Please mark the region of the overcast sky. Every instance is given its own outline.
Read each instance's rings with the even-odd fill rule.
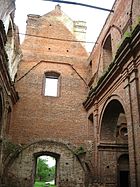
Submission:
[[[45,159],[49,167],[55,166],[56,162],[55,158],[54,158],[50,156],[40,156],[39,158],[43,159],[44,161]]]
[[[96,42],[96,40],[105,21],[109,13],[109,12],[104,11],[80,6],[72,5],[61,4],[59,3],[61,6],[62,11],[72,19],[75,20],[87,21],[87,33],[86,40],[92,42]],[[21,33],[25,33],[26,27],[26,23],[27,15],[30,14],[34,14],[43,15],[53,10],[58,3],[44,1],[42,0],[16,0],[16,7],[15,22],[19,27],[19,32]],[[68,1],[72,1],[91,5],[106,8],[111,9],[115,0],[70,0]],[[87,50],[90,51],[94,44],[87,44]],[[22,35],[21,42],[23,41],[23,37]]]

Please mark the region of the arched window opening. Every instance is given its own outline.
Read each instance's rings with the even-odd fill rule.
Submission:
[[[7,34],[7,40],[6,44],[5,49],[7,53],[9,61],[9,64],[7,64],[9,71],[11,71],[11,65],[13,61],[12,59],[14,48],[14,40],[13,29],[12,20],[10,20],[8,29]]]
[[[119,133],[124,133],[122,134],[125,138],[126,136],[127,137],[127,128],[125,113],[122,105],[118,100],[114,99],[115,100],[110,101],[106,107],[104,112],[101,124],[101,129],[100,133],[101,141],[104,142],[128,144],[127,139],[128,138],[126,138],[126,142],[124,137],[124,139],[120,135]]]
[[[91,113],[88,118],[89,123],[92,125],[93,125],[93,113]]]
[[[129,168],[129,156],[126,154],[123,155],[122,154],[118,160],[118,186],[121,187],[125,187],[123,186],[127,187],[130,187],[130,183]]]
[[[92,69],[92,61],[91,59],[89,64]]]
[[[7,42],[8,44],[12,44],[12,39],[13,31],[11,22],[10,21],[8,30],[7,35]]]
[[[60,74],[56,72],[46,72],[45,75],[45,81],[44,94],[45,96],[49,96],[58,97],[60,94],[60,88],[59,90],[60,86]]]
[[[90,139],[94,139],[94,117],[92,112],[88,117],[88,138]]]
[[[8,29],[7,34],[7,38],[6,47],[6,51],[8,55],[8,57],[9,57],[11,50],[11,48],[14,48],[12,47],[13,43],[13,38],[12,40],[13,36],[13,30],[12,23],[10,20]]]
[[[55,157],[46,155],[43,155],[36,157],[36,161],[35,159],[36,164],[34,165],[36,165],[35,170],[34,187],[44,186],[45,187],[56,187],[56,171],[57,159]]]
[[[112,61],[112,50],[111,37],[111,33],[107,38],[103,46],[103,71],[105,71],[111,63]]]

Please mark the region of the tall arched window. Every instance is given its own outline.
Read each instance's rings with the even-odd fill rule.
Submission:
[[[112,49],[111,38],[111,34],[110,34],[105,41],[103,47],[103,70],[106,70],[112,61]]]
[[[11,63],[12,63],[11,56],[13,52],[14,46],[14,37],[12,21],[10,19],[10,21],[7,33],[7,40],[5,48],[8,56],[8,58],[10,62]]]
[[[60,74],[56,72],[52,72],[52,71],[50,72],[46,72],[45,75],[44,94],[46,96],[51,96],[56,97],[60,96]]]
[[[93,125],[93,113],[91,113],[88,118],[89,123],[92,125]]]

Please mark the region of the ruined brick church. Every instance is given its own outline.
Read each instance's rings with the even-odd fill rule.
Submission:
[[[50,12],[42,16],[28,14],[26,34],[25,40],[21,46],[19,44],[18,29],[14,23],[15,0],[1,0],[0,7],[0,187],[33,187],[34,185],[36,162],[38,157],[42,155],[53,156],[56,160],[56,175],[55,182],[57,187],[140,187],[140,181],[140,77],[140,0],[116,0],[109,15],[95,44],[90,55],[86,51],[82,41],[85,39],[86,27],[86,23],[82,21],[76,21],[72,20],[62,11],[60,6],[58,5]],[[51,90],[51,85],[55,86],[53,92]]]

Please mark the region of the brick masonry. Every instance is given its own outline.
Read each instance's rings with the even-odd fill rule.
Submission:
[[[40,155],[51,155],[59,158],[57,163],[59,165],[56,179],[57,187],[104,187],[125,186],[128,181],[130,186],[137,187],[140,185],[139,133],[139,91],[139,84],[140,38],[139,13],[140,5],[139,0],[128,1],[117,0],[113,7],[114,13],[110,14],[89,57],[82,45],[78,42],[63,41],[66,40],[77,40],[72,31],[72,20],[66,17],[59,7],[44,16],[29,15],[27,23],[27,33],[35,36],[26,36],[25,40],[22,46],[23,58],[20,64],[15,85],[19,95],[19,100],[14,106],[11,118],[10,130],[7,137],[17,145],[15,153],[7,160],[7,164],[4,171],[7,186],[16,187],[33,186],[34,178],[34,166],[36,157]],[[44,96],[44,72],[53,71],[60,74],[60,93],[59,97],[50,97]],[[81,146],[83,150],[81,155],[75,155]],[[121,172],[126,181],[124,185],[121,176]],[[129,182],[123,175],[127,173],[128,178],[130,176]],[[34,37],[37,35],[42,37]],[[58,40],[53,39],[58,38]]]
[[[65,26],[63,19],[66,17],[61,10],[56,7],[55,10],[41,17],[33,15],[28,15],[27,28],[27,33],[34,35],[40,36],[42,37],[26,36],[26,37],[22,47],[23,54],[23,58],[19,65],[19,70],[17,75],[16,88],[19,94],[19,102],[15,105],[13,114],[11,120],[11,126],[8,138],[9,137],[14,143],[24,146],[31,145],[35,142],[42,142],[42,140],[46,141],[49,139],[53,141],[60,142],[66,141],[74,145],[78,150],[78,147],[85,147],[88,142],[87,114],[82,104],[83,101],[86,97],[88,88],[86,80],[86,60],[88,56],[86,51],[80,42],[73,42],[77,39],[67,26],[67,23]],[[16,187],[28,186],[32,186],[34,182],[34,175],[32,165],[33,167],[34,160],[30,162],[33,158],[34,153],[39,154],[45,154],[49,155],[49,151],[53,155],[58,154],[60,158],[58,162],[58,169],[56,181],[58,186],[81,187],[85,185],[87,178],[85,175],[85,166],[81,166],[82,162],[76,158],[74,150],[71,153],[69,149],[64,150],[61,144],[57,148],[54,144],[46,146],[44,151],[40,148],[45,145],[39,144],[35,145],[37,146],[37,150],[33,152],[32,145],[29,149],[19,152],[19,157],[10,168],[8,174],[8,185]],[[44,95],[45,73],[53,71],[60,74],[59,81],[59,97],[45,96]],[[52,38],[58,38],[61,40],[49,39]],[[17,172],[22,175],[17,176]],[[20,162],[22,166],[18,166]]]

